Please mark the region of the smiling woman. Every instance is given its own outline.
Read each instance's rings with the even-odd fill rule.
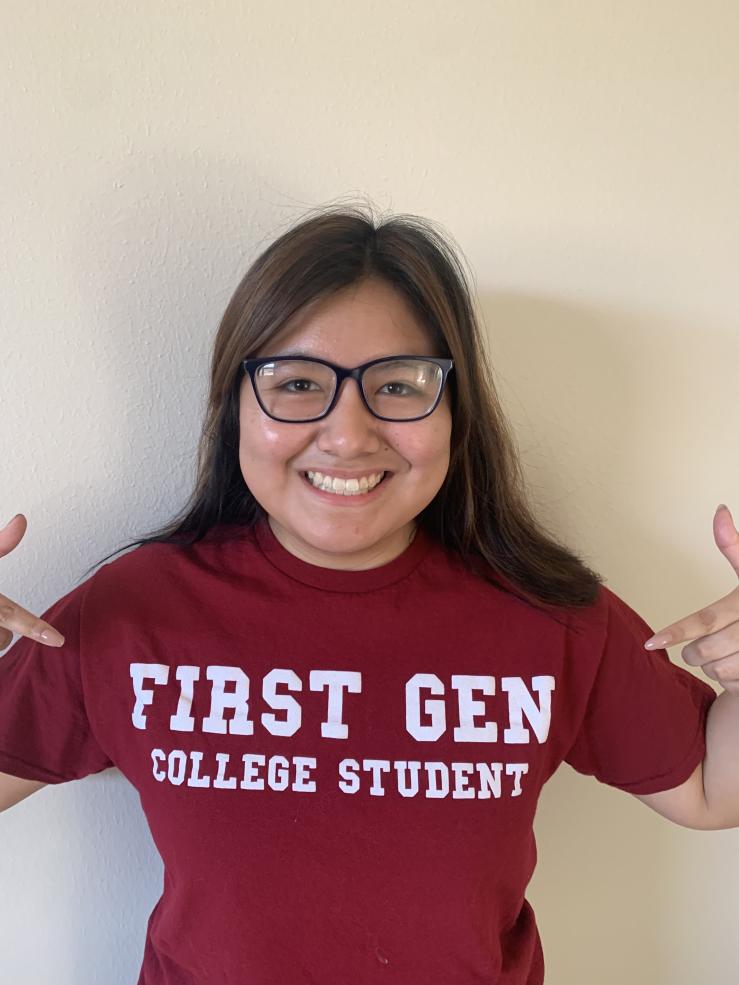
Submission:
[[[273,381],[266,398],[278,412],[287,413],[287,399],[294,415],[306,410],[310,421],[277,421],[266,413],[247,375],[242,382],[240,396],[240,465],[248,488],[266,511],[274,535],[293,554],[314,564],[355,570],[387,563],[403,551],[410,541],[418,517],[438,493],[446,477],[450,459],[451,411],[448,391],[418,370],[371,362],[363,380],[364,393],[353,379],[344,379],[329,414],[318,417],[304,397],[272,399]],[[333,360],[343,367],[357,367],[377,358],[407,355],[433,356],[433,339],[399,293],[382,280],[370,278],[335,294],[290,320],[258,355],[276,357],[285,349],[298,350],[306,356]],[[318,385],[321,376],[335,377],[334,371],[320,364],[304,363],[315,367],[310,382],[317,393],[315,409],[320,414],[334,395],[331,384]],[[377,474],[384,479],[362,495],[337,497],[346,482]],[[429,383],[416,389],[409,413],[406,396],[380,395],[380,388],[409,386],[409,379],[420,375]],[[369,409],[369,401],[380,410],[409,415],[409,420],[385,420]],[[320,490],[303,478],[308,470],[323,476]]]
[[[525,893],[536,859],[533,825],[540,791],[562,762],[666,811],[665,791],[691,791],[705,752],[705,720],[715,692],[659,651],[642,649],[652,629],[575,555],[540,528],[527,505],[514,445],[497,398],[461,261],[432,222],[402,215],[378,222],[358,208],[329,208],[305,217],[258,256],[233,294],[216,335],[195,489],[179,516],[68,593],[37,620],[2,598],[7,626],[26,633],[0,662],[0,771],[19,780],[0,789],[0,806],[27,795],[30,784],[61,783],[115,766],[135,786],[165,866],[164,891],[149,922],[139,985],[337,985],[338,981],[396,985],[543,984],[544,961],[536,923]],[[47,660],[36,632],[50,624],[64,635],[63,645]],[[0,534],[0,553],[16,547],[23,530]]]

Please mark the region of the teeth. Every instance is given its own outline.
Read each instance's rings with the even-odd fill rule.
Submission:
[[[306,474],[313,485],[325,491],[343,495],[361,495],[369,491],[381,481],[385,473],[381,472],[358,479],[354,478],[346,480],[337,477],[333,477],[317,472],[308,471]]]

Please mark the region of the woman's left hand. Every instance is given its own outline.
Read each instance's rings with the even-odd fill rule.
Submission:
[[[708,677],[718,682],[725,690],[739,695],[739,584],[729,594],[709,605],[669,625],[645,642],[644,647],[651,650],[679,644],[691,640],[681,651],[684,661],[691,666],[699,666]],[[716,511],[713,522],[714,541],[739,578],[739,536],[728,508],[722,505]]]

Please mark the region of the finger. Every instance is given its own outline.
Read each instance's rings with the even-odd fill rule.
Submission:
[[[739,618],[739,586],[721,599],[669,625],[655,634],[643,644],[648,650],[679,644],[721,630]]]
[[[60,646],[64,644],[64,637],[46,622],[26,610],[10,599],[0,594],[0,628],[40,642],[50,646]]]
[[[689,666],[702,666],[708,663],[718,661],[730,654],[739,651],[739,619],[720,630],[697,639],[684,646],[681,651],[681,657]]]
[[[714,538],[717,545],[729,562],[738,576],[739,574],[739,535],[734,524],[731,513],[726,505],[720,504],[714,516],[713,524]]]
[[[704,664],[701,668],[702,672],[708,677],[725,687],[732,682],[739,683],[739,651],[726,656],[721,659]]]
[[[4,556],[11,552],[18,544],[26,532],[27,526],[27,520],[23,514],[18,514],[9,521],[0,531],[0,557]]]

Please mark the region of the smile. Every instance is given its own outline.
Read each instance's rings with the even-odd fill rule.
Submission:
[[[349,496],[361,496],[369,494],[386,476],[388,472],[380,472],[364,476],[358,479],[354,478],[346,479],[325,475],[320,472],[307,471],[303,474],[314,488],[336,495]]]

